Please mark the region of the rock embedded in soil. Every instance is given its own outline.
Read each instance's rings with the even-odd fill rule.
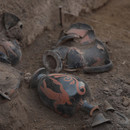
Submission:
[[[103,93],[107,95],[110,95],[110,91],[108,87],[106,87],[103,89]]]
[[[24,79],[28,84],[31,78],[31,72],[30,74],[29,72],[24,75]]]
[[[123,91],[122,89],[118,89],[116,92],[116,96],[120,96]]]
[[[130,103],[130,98],[124,97],[123,96],[123,100],[122,104],[124,107],[128,107]]]
[[[103,83],[106,84],[108,84],[108,81],[105,79],[103,79]]]

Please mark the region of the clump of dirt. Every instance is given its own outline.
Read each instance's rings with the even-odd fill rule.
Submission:
[[[87,82],[90,88],[92,97],[92,104],[100,104],[100,110],[104,115],[107,118],[111,119],[112,123],[100,125],[100,126],[93,128],[93,130],[108,130],[113,129],[115,130],[120,129],[129,130],[129,125],[120,125],[120,118],[116,114],[111,112],[107,113],[104,108],[104,101],[106,100],[118,111],[124,114],[130,119],[130,105],[129,101],[130,97],[130,60],[129,62],[130,56],[130,43],[129,45],[130,39],[130,4],[129,0],[122,1],[116,0],[111,1],[105,6],[99,10],[94,11],[90,14],[82,13],[77,17],[73,15],[69,14],[65,14],[64,29],[68,28],[72,23],[81,22],[86,23],[93,26],[97,36],[105,43],[109,51],[110,58],[113,62],[114,67],[110,72],[98,74],[88,75],[81,72],[73,72],[73,74],[79,77]],[[55,129],[85,129],[92,130],[91,125],[94,117],[90,117],[86,114],[80,111],[71,118],[64,118],[55,113],[51,110],[45,107],[40,100],[36,89],[30,89],[28,84],[25,82],[23,82],[22,87],[19,89],[18,96],[11,101],[3,104],[0,107],[1,114],[0,115],[0,129],[3,130],[17,130],[22,129],[32,130]],[[42,63],[42,59],[43,53],[47,50],[51,49],[55,46],[60,33],[63,29],[58,25],[57,18],[52,18],[56,21],[55,26],[50,26],[48,23],[48,27],[44,29],[42,33],[38,36],[36,38],[32,45],[28,47],[23,49],[23,55],[21,63],[15,68],[19,69],[24,73],[30,72],[32,75],[37,68],[43,67]]]

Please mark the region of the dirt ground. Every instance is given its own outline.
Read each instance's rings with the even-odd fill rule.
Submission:
[[[130,0],[112,0],[103,7],[98,10],[95,10],[90,13],[81,12],[79,17],[71,16],[73,15],[66,14],[64,18],[64,29],[73,23],[80,22],[87,23],[93,27],[98,38],[102,40],[106,44],[110,54],[110,58],[113,62],[113,68],[110,72],[98,74],[85,74],[81,71],[73,73],[73,74],[78,76],[87,82],[91,91],[92,99],[92,104],[96,104],[100,105],[100,110],[106,118],[111,119],[111,123],[107,123],[96,127],[91,129],[91,125],[94,117],[90,117],[85,113],[80,111],[76,113],[73,117],[69,118],[64,118],[44,106],[40,100],[36,89],[30,89],[29,84],[24,81],[16,97],[11,102],[7,102],[0,106],[0,110],[2,111],[0,122],[5,122],[2,124],[0,124],[0,129],[3,130],[53,130],[78,130],[82,129],[91,130],[126,130],[130,129],[130,125],[121,125],[120,122],[124,122],[115,113],[111,112],[105,112],[104,107],[104,101],[106,100],[118,111],[124,114],[130,119],[130,55]],[[43,33],[39,35],[31,45],[27,47],[22,49],[23,55],[21,63],[15,67],[25,73],[29,72],[33,74],[35,70],[43,66],[42,63],[42,58],[44,51],[51,49],[56,43],[60,33],[62,29],[57,23],[53,28],[48,25],[48,27],[44,29]]]

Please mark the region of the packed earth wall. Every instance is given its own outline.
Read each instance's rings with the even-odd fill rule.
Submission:
[[[13,13],[19,17],[20,17],[24,25],[23,31],[24,37],[23,43],[28,45],[32,43],[36,37],[36,36],[42,32],[45,27],[48,27],[53,25],[59,21],[59,14],[58,10],[59,6],[61,6],[63,7],[63,11],[64,13],[68,13],[73,15],[78,16],[81,11],[89,12],[93,10],[97,9],[101,7],[109,1],[109,0],[68,0],[27,0],[0,0],[0,13],[4,12],[4,11],[8,12]],[[55,16],[55,20],[53,20],[54,18]],[[57,17],[57,21],[56,19]]]

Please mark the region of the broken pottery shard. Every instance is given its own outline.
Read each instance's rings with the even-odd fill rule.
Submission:
[[[5,100],[3,99],[11,100],[11,98],[16,91],[20,86],[21,80],[21,75],[19,71],[9,65],[2,63],[0,63],[0,103],[2,103],[7,100]]]
[[[119,125],[121,125],[122,127],[127,127],[127,128],[129,127],[130,128],[130,119],[128,119],[124,114],[120,113],[121,112],[115,111],[115,112],[119,117],[118,117],[120,120],[118,122]],[[122,118],[121,120],[120,118]],[[120,117],[120,118],[119,118]]]
[[[105,100],[105,105],[104,103],[105,107],[105,110],[108,111],[115,111],[115,110],[107,100]]]
[[[102,124],[107,122],[111,122],[110,119],[106,119],[102,113],[100,113],[96,115],[92,124],[92,127],[94,127]]]
[[[21,21],[20,20],[16,15],[9,13],[6,12],[2,15],[4,15],[4,23],[5,27],[7,30],[14,26],[19,22],[17,21]]]

